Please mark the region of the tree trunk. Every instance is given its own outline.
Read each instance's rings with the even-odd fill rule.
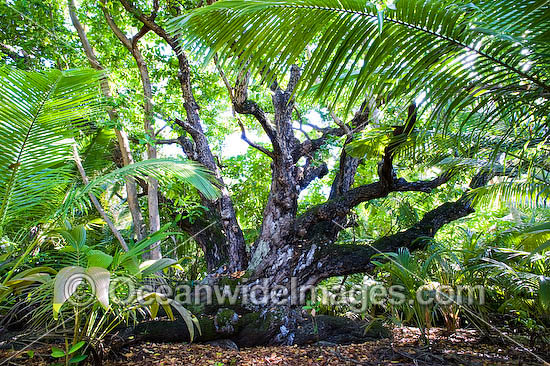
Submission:
[[[128,204],[131,215],[135,233],[138,241],[145,237],[145,230],[142,214],[139,205],[137,191],[135,182],[132,178],[128,178],[125,182]],[[99,62],[89,42],[86,34],[80,22],[76,13],[76,7],[73,0],[68,1],[69,14],[73,25],[76,29],[87,58],[92,68],[99,70],[104,71],[104,67]],[[127,134],[122,130],[115,129],[119,149],[123,159],[124,166],[134,163],[128,140]],[[104,76],[100,82],[103,95],[108,99],[112,97],[108,79]],[[108,108],[107,112],[111,121],[115,123],[118,117],[116,111]]]
[[[171,47],[178,60],[178,70],[177,77],[179,81],[187,117],[186,121],[175,120],[191,137],[191,141],[185,136],[181,136],[179,140],[184,152],[189,158],[202,164],[214,174],[221,191],[221,197],[214,201],[209,201],[203,197],[203,204],[210,210],[215,212],[214,218],[219,221],[210,223],[209,230],[220,227],[225,241],[211,243],[208,247],[215,255],[204,253],[206,257],[212,257],[207,262],[225,264],[228,271],[237,271],[246,269],[248,262],[248,257],[243,233],[238,223],[232,200],[228,190],[223,181],[221,172],[217,164],[201,124],[199,109],[193,94],[189,63],[185,54],[181,48],[178,40],[155,22],[155,16],[148,16],[138,9],[130,2],[126,0],[119,1],[127,11],[143,23],[145,28],[153,31]]]
[[[151,140],[155,140],[155,133],[153,123],[152,89],[147,64],[138,48],[138,41],[142,37],[150,30],[146,27],[142,27],[130,40],[126,36],[116,24],[102,2],[102,9],[107,23],[116,36],[132,55],[135,60],[139,71],[144,97],[143,112],[144,110],[144,130]],[[148,201],[149,233],[152,234],[160,230],[160,218],[158,194],[159,185],[157,179],[149,176],[147,189]],[[146,257],[150,259],[158,259],[162,258],[162,253],[159,241],[151,245]],[[149,142],[146,144],[147,152],[147,159],[156,159],[157,155],[156,146]]]
[[[431,180],[410,182],[398,176],[393,167],[394,155],[400,143],[406,139],[415,127],[417,109],[415,104],[408,105],[408,115],[402,126],[394,127],[393,138],[385,149],[377,171],[378,179],[372,183],[353,187],[360,160],[347,154],[345,145],[353,142],[354,136],[367,126],[377,107],[375,99],[365,101],[347,124],[333,116],[336,127],[313,127],[319,137],[312,139],[301,129],[306,139],[300,140],[295,136],[293,127],[294,91],[300,77],[300,70],[296,67],[291,68],[288,84],[284,90],[275,79],[270,86],[272,93],[273,121],[248,95],[249,72],[244,67],[233,86],[221,69],[220,74],[227,88],[234,109],[237,113],[253,116],[269,138],[272,149],[261,147],[248,140],[241,124],[243,140],[272,159],[271,185],[259,237],[252,247],[249,262],[242,232],[238,224],[232,201],[201,125],[198,106],[193,96],[189,64],[177,38],[172,37],[162,27],[127,0],[119,0],[125,9],[170,45],[178,60],[178,78],[181,87],[187,119],[174,121],[187,132],[178,139],[186,155],[212,171],[221,187],[221,197],[215,202],[203,201],[210,211],[200,224],[181,223],[179,227],[195,235],[204,250],[209,269],[213,271],[226,260],[226,274],[238,270],[247,270],[248,281],[245,286],[249,288],[265,283],[290,290],[294,286],[314,285],[325,278],[367,272],[373,269],[372,256],[381,252],[394,251],[403,246],[412,250],[422,248],[423,242],[415,239],[423,237],[433,237],[443,225],[466,216],[474,211],[467,196],[453,202],[448,202],[430,211],[416,224],[408,229],[388,237],[381,238],[370,245],[336,245],[339,233],[351,225],[349,216],[355,206],[371,200],[387,197],[391,192],[420,192],[426,194],[448,182],[451,176],[445,173]],[[298,196],[313,181],[326,175],[328,171],[326,162],[320,161],[316,154],[329,139],[346,136],[329,198],[326,202],[310,208],[298,217]],[[299,305],[288,290],[287,304],[276,307],[281,314],[274,339],[280,343],[293,343],[297,338],[299,326]],[[266,304],[262,310],[271,308]]]

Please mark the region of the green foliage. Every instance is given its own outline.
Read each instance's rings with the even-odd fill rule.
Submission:
[[[425,332],[432,326],[434,309],[432,304],[426,305],[421,300],[433,297],[437,289],[437,284],[429,281],[428,276],[429,262],[419,264],[418,260],[412,256],[407,248],[402,248],[396,253],[385,253],[374,257],[377,258],[386,259],[385,263],[377,261],[373,262],[390,275],[388,286],[399,285],[405,289],[405,302],[399,305],[395,305],[397,308],[397,313],[405,317],[401,321],[407,322],[413,319],[415,323],[421,330],[422,337],[425,342],[429,342]]]
[[[372,3],[360,0],[347,0],[336,3],[325,0],[297,0],[253,1],[225,0],[176,18],[172,23],[173,31],[185,33],[184,42],[201,53],[210,56],[217,51],[227,58],[237,56],[236,69],[242,61],[251,61],[259,71],[266,64],[274,72],[287,69],[309,46],[313,49],[305,67],[302,79],[302,91],[321,81],[315,96],[325,98],[332,93],[340,94],[344,90],[341,85],[350,85],[350,103],[364,97],[365,87],[371,87],[379,93],[390,83],[394,97],[421,86],[433,92],[436,102],[441,106],[452,99],[455,106],[478,95],[487,93],[490,86],[481,85],[467,91],[465,87],[477,78],[469,74],[471,69],[493,80],[507,80],[502,90],[491,90],[495,95],[524,79],[540,90],[549,90],[545,68],[548,64],[547,54],[537,51],[544,47],[539,42],[548,28],[548,20],[544,12],[544,1],[533,0],[512,4],[502,1],[473,4],[462,2],[415,0],[400,0],[395,3],[395,9],[387,8],[383,11]],[[527,61],[532,69],[524,71]],[[521,54],[525,48],[531,52]],[[529,97],[522,94],[523,101]]]
[[[259,233],[258,230],[261,225],[263,218],[263,208],[266,204],[269,192],[270,165],[270,159],[259,151],[249,148],[246,155],[241,155],[227,159],[227,168],[225,172],[230,179],[232,196],[235,200],[236,210],[238,213],[238,219],[243,229],[246,236],[247,242],[253,242]]]
[[[219,190],[214,184],[211,174],[203,167],[196,163],[186,160],[170,158],[162,159],[150,159],[139,162],[117,169],[99,177],[90,182],[84,187],[70,191],[63,204],[61,211],[62,214],[66,214],[76,206],[84,210],[86,205],[90,206],[88,195],[90,192],[99,195],[104,191],[105,185],[123,181],[126,177],[140,178],[153,177],[162,182],[175,181],[181,184],[188,184],[198,190],[206,197],[213,199],[219,196]]]
[[[160,305],[171,319],[175,319],[172,308],[176,310],[189,327],[189,331],[193,340],[195,327],[200,331],[200,327],[196,318],[177,301],[169,299],[164,294],[148,291],[133,293],[139,286],[141,278],[155,278],[155,273],[176,264],[174,260],[167,258],[141,262],[140,255],[147,251],[151,244],[171,234],[164,230],[144,239],[127,252],[117,252],[109,254],[97,249],[91,249],[86,242],[86,231],[82,226],[68,227],[57,231],[67,245],[56,250],[66,255],[72,253],[76,254],[67,260],[72,263],[60,267],[54,260],[48,267],[35,267],[18,274],[6,283],[8,294],[15,291],[25,293],[28,300],[33,301],[37,307],[32,311],[34,324],[55,329],[73,323],[73,328],[70,333],[72,348],[54,351],[59,358],[65,357],[66,362],[73,363],[85,358],[74,354],[85,342],[92,346],[97,345],[109,332],[122,323],[129,323],[137,320],[137,311],[147,310],[152,318],[156,317]],[[110,264],[105,268],[94,266],[83,266],[79,264],[89,262],[99,255],[103,258],[110,257]],[[55,255],[50,254],[50,260],[55,259]],[[56,274],[53,279],[49,274]],[[49,310],[45,311],[45,304]],[[51,319],[53,313],[53,325]]]
[[[15,226],[41,223],[60,201],[72,175],[71,166],[66,162],[72,158],[71,150],[78,127],[96,115],[99,111],[97,79],[101,76],[98,72],[89,70],[53,71],[44,74],[26,72],[4,67],[0,72],[0,80],[2,99],[0,111],[0,186],[0,234],[10,224]]]
[[[546,312],[550,311],[550,278],[548,277],[541,277],[539,284],[539,298],[541,305]]]
[[[538,160],[548,160],[548,153],[542,149],[528,157],[523,155],[522,146],[548,139],[547,132],[550,88],[548,47],[543,45],[550,23],[545,11],[545,1],[538,0],[478,2],[474,3],[439,0],[400,0],[391,5],[359,0],[334,1],[320,0],[289,0],[257,1],[225,0],[175,18],[170,25],[185,45],[208,59],[217,53],[228,66],[237,72],[243,64],[251,65],[256,74],[262,72],[262,79],[281,78],[292,64],[298,63],[304,66],[299,93],[337,105],[342,99],[346,112],[366,97],[375,100],[391,113],[395,105],[407,105],[423,94],[420,113],[430,116],[419,125],[415,136],[396,136],[410,141],[399,147],[413,152],[427,139],[448,142],[436,149],[447,156],[465,155],[471,159],[483,145],[487,160],[494,161],[503,153],[513,153],[529,165]],[[363,143],[356,141],[347,147],[352,153],[371,158],[379,156],[388,140],[388,125],[364,129]],[[546,186],[547,166],[541,174],[530,169],[527,184],[543,184],[541,201],[547,197]],[[446,134],[454,135],[449,142]],[[489,188],[498,192],[499,186]]]
[[[73,67],[84,66],[83,56],[78,48],[78,44],[70,29],[65,26],[65,16],[64,9],[66,2],[57,0],[9,0],[0,4],[0,50],[0,60],[4,63],[26,70],[40,70],[55,67],[59,69]]]
[[[87,358],[87,354],[75,355],[75,354],[79,350],[87,343],[83,341],[80,341],[69,348],[65,350],[65,351],[57,347],[52,347],[51,356],[55,358],[65,358],[65,365],[76,364],[83,361]]]

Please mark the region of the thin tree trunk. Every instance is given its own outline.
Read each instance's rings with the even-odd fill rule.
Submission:
[[[145,237],[145,227],[143,222],[143,218],[139,204],[136,185],[133,178],[128,178],[125,182],[128,204],[134,227],[135,234],[138,241]],[[87,58],[92,68],[103,71],[105,69],[98,60],[89,42],[83,27],[76,14],[76,8],[74,0],[68,0],[68,4],[69,12],[73,25],[77,31],[78,35]],[[134,163],[127,135],[123,130],[114,129],[117,139],[118,145],[122,155],[124,166]],[[104,96],[109,99],[112,97],[111,90],[106,76],[101,79],[101,89]],[[107,111],[110,119],[114,122],[118,119],[116,111],[109,108]]]
[[[135,60],[138,67],[144,95],[144,129],[151,139],[155,139],[155,134],[153,125],[152,106],[152,89],[147,65],[143,56],[139,50],[137,44],[140,38],[147,33],[149,29],[144,27],[135,35],[130,40],[116,24],[106,8],[102,7],[107,23],[113,32],[121,42],[130,52]],[[149,232],[154,233],[160,230],[160,218],[158,196],[158,181],[154,178],[148,177],[148,203],[149,225]],[[149,259],[160,259],[162,256],[160,241],[151,245],[151,249],[148,253]],[[156,147],[150,143],[147,143],[147,159],[155,159],[157,155]]]
[[[218,214],[225,241],[210,244],[212,251],[219,254],[227,253],[226,261],[228,270],[235,271],[246,269],[248,260],[244,236],[238,222],[230,194],[223,181],[221,173],[203,130],[199,113],[199,108],[193,95],[189,63],[176,38],[172,36],[163,28],[156,23],[153,16],[147,16],[130,2],[125,0],[120,0],[125,9],[138,19],[143,22],[144,26],[151,30],[164,39],[174,52],[178,61],[178,75],[187,116],[187,121],[176,121],[193,138],[193,143],[184,148],[185,153],[192,159],[200,163],[213,172],[221,188],[221,197],[214,202],[203,199],[204,205]],[[218,225],[213,222],[213,227]]]
[[[125,251],[128,251],[129,249],[123,237],[115,226],[111,219],[108,216],[98,200],[92,192],[88,193],[88,194],[94,206],[104,221],[105,221],[115,237]],[[82,179],[83,182],[86,186],[89,182],[86,173],[83,166],[76,146],[73,146],[73,157]]]
[[[153,124],[152,107],[152,90],[149,76],[147,66],[135,43],[132,51],[140,72],[144,93],[144,128],[152,141],[155,137],[155,133]],[[160,218],[158,192],[160,186],[156,178],[148,177],[148,202],[149,224],[149,229],[150,233],[154,233],[160,230]],[[158,259],[162,258],[162,253],[159,241],[151,245],[151,250],[149,253],[151,259]],[[157,159],[157,151],[154,145],[147,143],[147,159]]]

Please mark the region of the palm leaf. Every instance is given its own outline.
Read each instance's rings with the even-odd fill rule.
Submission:
[[[219,189],[214,185],[214,181],[210,172],[200,165],[192,161],[170,158],[163,159],[152,159],[139,162],[117,169],[107,174],[98,177],[82,188],[74,188],[67,196],[61,210],[61,214],[65,215],[76,208],[84,211],[90,204],[88,197],[89,192],[98,195],[103,193],[107,185],[122,181],[126,178],[130,177],[137,178],[143,178],[152,177],[160,181],[179,180],[183,183],[189,184],[194,187],[208,199],[216,199],[219,195]]]
[[[32,73],[3,67],[0,71],[0,92],[2,96],[0,104],[0,230],[8,224],[15,221],[28,224],[27,219],[31,218],[34,225],[63,197],[63,192],[71,178],[71,167],[65,163],[71,159],[71,148],[76,127],[92,117],[99,111],[97,100],[99,72],[89,70],[53,71],[46,73]]]
[[[517,206],[527,207],[531,208],[538,207],[547,207],[550,203],[550,188],[548,184],[525,181],[505,181],[477,188],[468,193],[473,200],[474,205],[487,206],[492,205],[499,206],[505,203],[511,203]]]
[[[218,53],[224,63],[236,71],[244,65],[249,65],[265,79],[283,75],[293,63],[304,66],[299,92],[314,92],[314,98],[325,100],[340,100],[346,97],[346,110],[367,95],[378,95],[405,103],[426,91],[423,109],[431,114],[429,125],[449,132],[449,124],[464,112],[463,124],[472,118],[484,117],[481,123],[473,124],[478,133],[472,141],[482,142],[481,132],[503,120],[511,122],[498,137],[506,136],[517,129],[524,131],[531,129],[548,132],[548,112],[550,108],[550,57],[548,42],[550,23],[546,0],[520,0],[512,3],[506,0],[469,2],[438,0],[395,0],[395,9],[384,9],[383,29],[380,33],[380,11],[373,3],[363,0],[223,0],[174,19],[170,27],[186,47],[209,58]]]
[[[240,61],[251,60],[253,64],[270,67],[273,71],[287,69],[309,45],[315,47],[305,67],[303,81],[311,87],[322,76],[320,84],[330,88],[330,81],[359,70],[354,87],[355,95],[367,81],[373,81],[373,72],[379,77],[378,69],[389,76],[398,71],[401,79],[397,87],[404,88],[408,85],[438,78],[440,74],[455,75],[474,66],[500,66],[501,70],[494,70],[492,75],[503,78],[512,72],[548,92],[550,87],[540,76],[548,76],[544,67],[549,60],[541,53],[525,55],[525,47],[536,46],[540,37],[546,35],[550,21],[544,5],[547,1],[533,0],[518,1],[513,4],[503,0],[483,3],[474,8],[470,4],[453,1],[405,0],[396,1],[395,9],[385,9],[383,34],[379,35],[379,11],[373,3],[361,0],[274,0],[270,1],[242,0],[226,0],[173,19],[172,30],[185,33],[184,43],[208,55],[219,52],[226,57],[237,55]],[[521,67],[527,60],[537,65],[531,72],[522,71]],[[459,60],[472,55],[478,58],[459,65]],[[501,22],[503,18],[510,21],[508,28]],[[483,41],[483,45],[474,46],[473,41]],[[317,95],[329,91],[321,87]],[[433,72],[444,67],[448,72]],[[545,73],[537,77],[539,69]]]

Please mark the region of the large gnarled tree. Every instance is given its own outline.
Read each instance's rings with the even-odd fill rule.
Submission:
[[[456,145],[443,146],[449,155],[469,159],[497,156],[524,137],[525,125],[535,121],[527,137],[548,135],[547,119],[550,89],[548,78],[548,47],[536,41],[546,36],[549,22],[543,1],[524,1],[503,10],[493,3],[466,4],[444,1],[402,0],[383,10],[363,0],[333,1],[316,0],[276,1],[221,1],[178,19],[172,25],[173,33],[158,19],[159,5],[155,0],[151,14],[128,0],[119,0],[126,11],[142,23],[142,32],[151,31],[163,39],[176,55],[178,68],[174,73],[180,84],[186,115],[173,120],[184,132],[173,142],[180,144],[186,156],[212,170],[221,189],[221,196],[213,201],[202,196],[203,205],[209,209],[197,220],[180,220],[180,227],[191,235],[203,249],[209,271],[249,271],[249,284],[266,278],[271,284],[288,285],[294,276],[299,285],[313,285],[325,278],[372,270],[371,256],[380,252],[395,251],[398,247],[422,248],[422,237],[433,237],[441,227],[474,212],[467,188],[462,197],[434,208],[412,227],[367,245],[342,245],[337,243],[338,234],[354,223],[348,219],[352,210],[360,204],[400,192],[416,192],[422,196],[452,180],[456,169],[451,166],[427,180],[410,181],[399,175],[395,165],[400,149],[416,137],[418,145],[430,146],[429,132],[449,134],[451,125],[471,127],[467,134],[455,138]],[[236,114],[252,116],[269,139],[269,146],[254,143],[248,138],[244,125],[240,124],[243,140],[271,159],[271,184],[258,239],[247,248],[230,193],[204,131],[194,91],[186,44],[224,58],[215,60]],[[355,184],[358,167],[366,160],[349,148],[360,144],[362,132],[380,129],[379,111],[390,105],[399,107],[402,112],[384,131],[386,144],[375,158],[379,161],[375,180],[367,184]],[[317,153],[334,137],[342,140],[328,200],[298,214],[299,196],[313,181],[329,174],[328,164]],[[324,127],[314,126],[309,134],[297,127],[296,98],[315,85],[313,93],[333,107],[340,105],[341,118],[331,111],[332,125]],[[272,97],[269,113],[249,97],[248,88],[253,77],[268,84]],[[469,186],[473,190],[486,185],[493,176],[511,173],[497,164],[488,163],[475,175]],[[503,134],[484,146],[480,141],[499,131]],[[422,93],[426,94],[424,105],[418,106],[414,101]],[[226,74],[223,67],[229,63],[234,72]]]

